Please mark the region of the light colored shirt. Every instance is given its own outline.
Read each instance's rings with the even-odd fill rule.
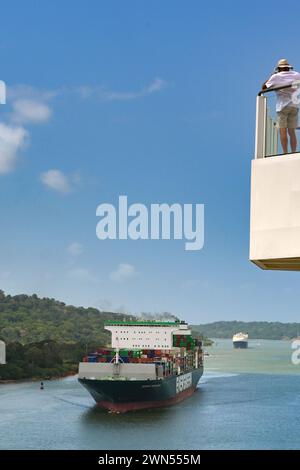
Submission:
[[[289,88],[285,89],[276,91],[277,98],[276,107],[276,111],[279,112],[285,107],[288,106],[299,107],[299,94],[300,88],[295,89],[293,88]],[[292,70],[288,71],[284,71],[273,74],[265,84],[267,88],[274,87],[278,87],[288,85],[300,80],[300,73]]]

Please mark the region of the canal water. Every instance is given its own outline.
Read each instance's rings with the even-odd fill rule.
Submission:
[[[0,385],[0,449],[7,449],[176,449],[297,449],[300,445],[300,367],[291,363],[291,343],[287,341],[251,341],[248,350],[233,350],[230,340],[215,340],[213,347],[207,348],[206,371],[194,396],[174,406],[146,411],[133,412],[122,415],[108,413],[97,408],[88,393],[77,381],[76,376],[54,381],[45,381],[45,390],[40,390],[39,383],[31,382],[16,384]]]

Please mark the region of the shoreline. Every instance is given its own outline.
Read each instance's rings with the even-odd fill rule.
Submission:
[[[74,372],[70,371],[63,375],[59,376],[55,376],[45,379],[36,377],[20,379],[16,379],[2,380],[0,378],[0,385],[18,384],[32,382],[44,382],[48,381],[61,380],[68,377],[74,376],[78,374],[78,371]]]

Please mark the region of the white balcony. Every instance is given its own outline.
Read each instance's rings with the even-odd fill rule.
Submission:
[[[250,228],[250,260],[264,269],[293,270],[300,270],[300,153],[257,159],[252,161],[251,182],[251,205]]]
[[[263,269],[300,271],[300,153],[293,153],[278,155],[278,131],[275,120],[270,116],[266,96],[258,96],[257,101],[256,126],[256,139],[255,158],[252,162],[251,173],[251,200],[250,223],[250,260]]]

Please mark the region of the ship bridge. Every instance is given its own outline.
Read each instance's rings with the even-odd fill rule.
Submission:
[[[256,112],[256,130],[255,157],[252,161],[251,172],[251,199],[250,222],[250,260],[262,269],[299,271],[300,267],[300,141],[291,153],[284,152],[281,146],[276,111],[276,93],[291,93],[293,105],[299,104],[300,88],[300,82],[295,82],[291,85],[283,87],[263,90],[257,95]],[[300,136],[299,128],[296,128],[296,135],[299,141]]]
[[[173,334],[189,336],[191,335],[191,331],[186,323],[177,321],[173,322],[163,321],[110,321],[105,323],[105,329],[111,332],[111,344],[113,348],[120,349],[124,348],[131,349],[171,349],[173,346]]]

